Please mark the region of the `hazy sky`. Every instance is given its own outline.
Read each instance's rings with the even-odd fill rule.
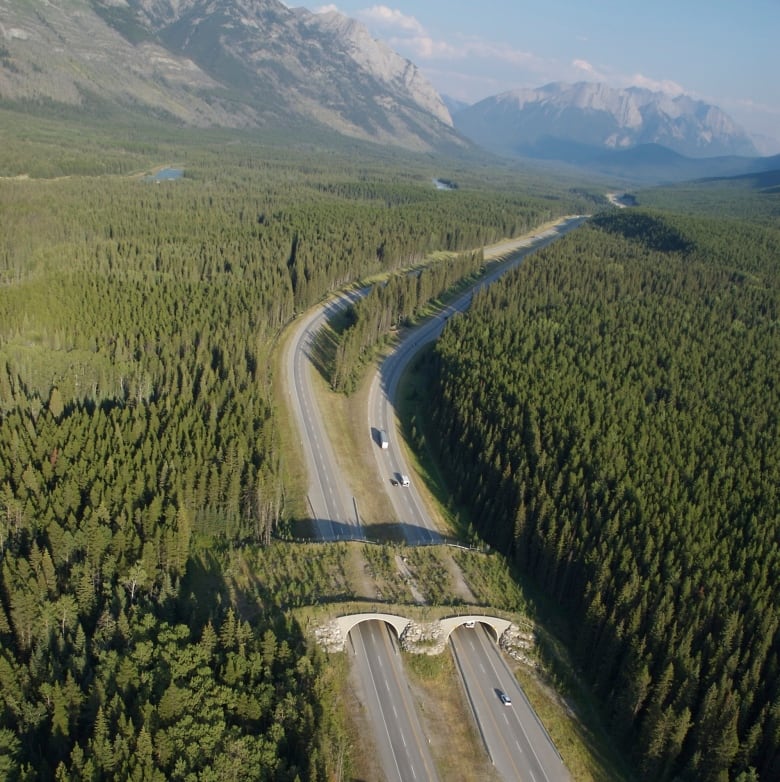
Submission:
[[[334,9],[364,23],[374,36],[417,64],[439,92],[470,103],[517,87],[537,87],[553,81],[602,81],[616,87],[639,85],[671,92],[683,92],[721,107],[751,133],[765,134],[780,140],[780,0],[524,0],[395,0],[384,6],[359,0],[342,0],[329,4],[308,1],[309,10]]]

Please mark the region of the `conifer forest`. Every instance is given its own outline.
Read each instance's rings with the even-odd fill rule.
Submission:
[[[598,214],[581,229],[530,258],[495,285],[477,295],[468,314],[451,319],[431,358],[430,433],[459,501],[467,507],[477,532],[511,559],[567,612],[570,622],[569,643],[580,670],[598,698],[615,739],[625,747],[641,779],[713,782],[780,779],[780,279],[780,230],[765,216],[777,202],[767,202],[760,223],[724,217],[727,190],[706,217],[639,208]]]
[[[483,247],[571,214],[592,214],[587,222],[475,294],[468,312],[450,317],[439,341],[423,358],[425,420],[409,444],[428,450],[472,536],[507,558],[501,573],[540,591],[565,619],[562,639],[614,742],[639,781],[766,782],[780,779],[780,214],[776,195],[710,183],[638,193],[639,208],[609,208],[599,186],[523,170],[376,150],[205,133],[112,144],[111,127],[92,137],[55,121],[16,128],[0,155],[0,778],[12,780],[255,780],[314,782],[348,777],[357,738],[348,734],[338,702],[343,669],[314,643],[289,609],[319,601],[318,576],[342,562],[327,546],[306,558],[285,544],[299,511],[274,358],[287,325],[330,292],[354,285],[374,288],[345,312],[323,379],[338,393],[359,390],[378,344],[422,316],[430,303],[484,269]],[[144,174],[172,159],[184,177],[160,183]]]
[[[96,176],[80,171],[46,179],[12,177],[0,180],[0,775],[13,780],[323,780],[333,778],[344,740],[332,706],[333,677],[325,660],[270,590],[259,609],[247,614],[224,572],[235,547],[263,549],[291,514],[270,359],[284,325],[328,292],[371,275],[419,266],[432,251],[469,252],[583,206],[582,196],[561,191],[549,198],[503,181],[497,188],[475,179],[445,194],[432,186],[432,173],[419,162],[405,171],[384,161],[354,162],[349,155],[305,150],[294,155],[235,143],[201,153],[188,146],[181,180],[161,182],[123,173]],[[132,154],[136,165],[155,150]]]

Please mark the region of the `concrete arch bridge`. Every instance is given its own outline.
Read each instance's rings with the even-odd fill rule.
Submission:
[[[342,615],[331,620],[327,625],[317,630],[318,641],[331,651],[344,651],[350,631],[361,622],[370,621],[382,621],[392,629],[402,649],[415,653],[438,654],[446,648],[450,635],[454,629],[460,626],[475,627],[480,624],[484,625],[497,643],[501,645],[502,637],[516,627],[510,620],[494,616],[479,614],[461,614],[428,621],[421,621],[395,614],[371,612]]]

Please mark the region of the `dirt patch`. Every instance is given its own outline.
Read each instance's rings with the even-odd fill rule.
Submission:
[[[363,554],[363,545],[358,543],[349,543],[348,548],[348,557],[345,565],[347,578],[352,591],[356,599],[364,599],[373,601],[378,599],[378,592],[376,583],[369,573],[368,564]]]
[[[461,569],[454,559],[449,551],[444,551],[442,555],[443,562],[451,576],[451,582],[455,596],[469,604],[476,604],[477,600],[467,583]]]
[[[423,605],[427,602],[419,589],[415,581],[412,573],[407,565],[405,558],[399,554],[395,554],[395,561],[399,573],[409,587],[414,601],[419,605]]]

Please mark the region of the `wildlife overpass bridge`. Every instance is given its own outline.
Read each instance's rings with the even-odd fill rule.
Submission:
[[[331,651],[344,651],[350,631],[361,622],[376,621],[384,622],[392,629],[402,648],[411,652],[434,654],[442,652],[445,648],[453,630],[460,626],[475,627],[480,624],[486,627],[496,642],[500,643],[502,636],[514,626],[510,620],[493,616],[478,614],[461,614],[428,621],[421,621],[394,614],[374,612],[366,612],[340,616],[330,621],[327,626],[317,630],[318,640]]]

